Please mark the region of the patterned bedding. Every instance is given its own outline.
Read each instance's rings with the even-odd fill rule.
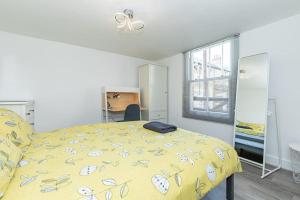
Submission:
[[[238,121],[236,128],[236,130],[237,132],[246,134],[255,136],[259,136],[263,137],[264,136],[265,126],[264,124],[250,123],[246,122],[242,122]]]
[[[234,173],[241,171],[241,166],[235,150],[229,145],[217,139],[200,134],[180,129],[175,132],[162,135],[145,129],[141,126],[146,122],[124,122],[118,123],[87,125],[58,130],[51,132],[34,134],[32,143],[28,148],[23,158],[19,163],[18,167],[6,193],[2,200],[68,200],[113,200],[117,199],[140,200],[155,200],[159,199],[172,200],[195,200],[200,198],[219,184],[224,179]]]

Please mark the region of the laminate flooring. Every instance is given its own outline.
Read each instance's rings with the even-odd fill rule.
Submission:
[[[247,164],[243,164],[243,173],[235,174],[235,200],[300,200],[300,184],[296,184],[293,180],[291,172],[284,170],[280,170],[263,179],[260,178],[261,174],[261,169],[251,166]],[[225,183],[222,183],[219,187],[209,193],[203,200],[221,200],[225,199]]]

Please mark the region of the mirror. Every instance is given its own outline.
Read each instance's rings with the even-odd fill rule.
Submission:
[[[235,112],[234,141],[235,148],[242,160],[252,163],[257,163],[262,165],[264,163],[266,142],[267,119],[268,105],[268,95],[269,73],[269,57],[267,53],[255,55],[241,58],[239,62],[239,71],[237,85],[237,91]]]

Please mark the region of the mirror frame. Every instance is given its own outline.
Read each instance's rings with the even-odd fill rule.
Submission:
[[[237,122],[236,117],[237,109],[236,111],[238,101],[237,101],[239,85],[240,73],[239,74],[240,69],[241,59],[243,58],[247,58],[256,56],[261,55],[266,55],[267,61],[267,94],[266,105],[265,121],[264,140],[264,147],[263,152],[264,150],[263,157],[263,163],[259,163],[239,156],[240,160],[245,162],[251,165],[257,166],[263,168],[262,172],[262,176],[264,174],[266,161],[266,147],[267,143],[268,115],[268,111],[269,91],[269,87],[270,67],[270,58],[269,53],[265,52],[264,53],[260,53],[247,56],[246,56],[239,58],[238,64],[236,90],[236,99],[234,113],[235,113],[234,120],[234,126],[233,143],[233,147],[235,147],[236,128]]]

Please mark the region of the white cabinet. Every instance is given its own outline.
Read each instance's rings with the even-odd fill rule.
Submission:
[[[5,108],[11,110],[15,112],[24,119],[30,124],[34,127],[34,101],[0,101],[0,108]]]
[[[160,66],[148,64],[149,65],[144,65],[139,68],[139,84],[141,95],[141,104],[144,109],[142,112],[142,120],[156,121],[167,122],[168,117],[167,112],[168,104],[167,106],[168,96],[168,72],[167,67]]]

